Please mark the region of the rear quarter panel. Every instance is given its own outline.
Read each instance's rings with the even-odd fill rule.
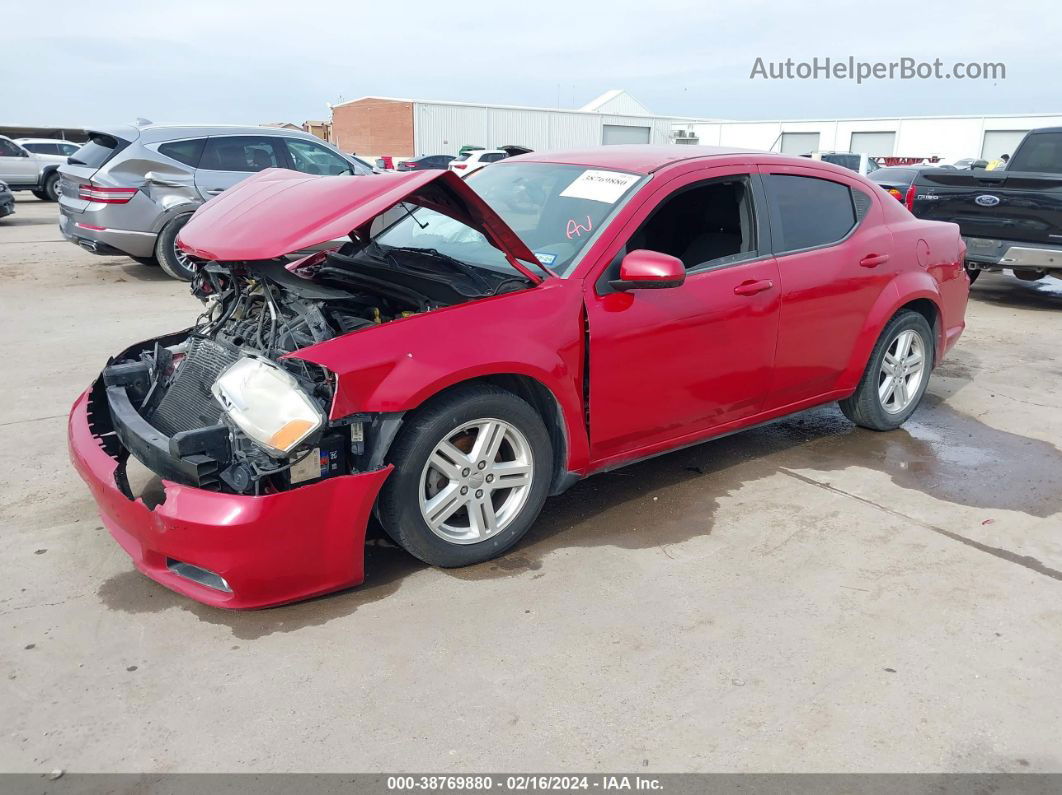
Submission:
[[[855,388],[884,325],[905,305],[920,299],[932,302],[940,319],[936,329],[936,361],[940,361],[962,333],[965,326],[965,312],[969,289],[969,282],[963,266],[965,247],[956,224],[919,220],[897,202],[882,202],[887,223],[893,235],[893,256],[896,260],[895,276],[867,315],[865,327],[851,363],[841,382],[844,388]]]

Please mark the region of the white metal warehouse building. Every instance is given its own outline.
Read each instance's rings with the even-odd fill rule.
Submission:
[[[674,139],[676,143],[746,147],[798,155],[817,150],[865,153],[875,157],[938,158],[946,162],[968,157],[991,159],[1013,152],[1021,138],[1031,129],[1062,125],[1062,114],[1041,114],[1022,116],[967,116],[858,118],[822,120],[762,121],[733,121],[709,120],[675,123]]]

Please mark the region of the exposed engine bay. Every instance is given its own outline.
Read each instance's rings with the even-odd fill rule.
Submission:
[[[378,436],[394,436],[386,418],[365,414],[329,421],[336,377],[323,367],[288,354],[333,338],[432,310],[528,286],[524,277],[476,268],[429,249],[399,249],[352,241],[336,251],[320,252],[293,263],[278,260],[201,264],[192,281],[192,293],[204,302],[204,311],[190,330],[129,349],[109,364],[93,391],[89,410],[95,433],[119,455],[130,453],[161,477],[201,488],[244,494],[269,494],[328,477],[377,468],[382,464],[371,448]]]

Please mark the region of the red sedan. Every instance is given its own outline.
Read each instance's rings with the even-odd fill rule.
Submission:
[[[423,561],[446,568],[479,563],[512,548],[535,522],[547,498],[589,475],[836,400],[853,423],[884,432],[898,427],[917,409],[933,368],[962,334],[968,285],[957,226],[919,220],[872,183],[848,170],[801,158],[717,148],[636,146],[525,155],[484,168],[466,182],[446,171],[429,171],[347,178],[267,170],[205,204],[181,233],[180,245],[200,262],[191,288],[205,306],[193,328],[132,346],[115,357],[73,406],[69,426],[72,460],[94,494],[105,524],[143,572],[172,589],[214,606],[257,607],[295,600],[361,583],[366,525],[373,512],[392,539]],[[132,454],[162,479],[150,496],[135,493],[124,470]],[[319,251],[292,262],[284,256],[316,247]]]

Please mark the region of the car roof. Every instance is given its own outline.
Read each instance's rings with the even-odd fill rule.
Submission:
[[[588,166],[596,166],[640,173],[649,173],[670,164],[690,159],[745,154],[764,154],[755,150],[724,147],[709,146],[632,144],[602,146],[593,148],[552,152],[536,152],[518,156],[521,162],[536,161]]]
[[[764,162],[773,162],[847,173],[846,170],[832,164],[810,161],[806,158],[773,153],[747,148],[710,146],[633,144],[629,145],[611,145],[585,149],[558,151],[538,151],[506,159],[506,163],[525,162],[542,162],[596,167],[648,174],[674,163],[697,159],[710,159],[737,156],[753,156]]]
[[[13,139],[19,143],[60,143],[71,144],[79,147],[82,144],[64,139],[38,138],[24,137],[26,138],[19,138]]]
[[[125,125],[95,128],[89,133],[101,133],[114,136],[129,141],[139,140],[143,143],[150,143],[204,136],[241,135],[254,135],[298,138],[328,144],[313,134],[298,130],[250,125],[202,124],[183,123],[177,124],[159,123],[140,126]]]

